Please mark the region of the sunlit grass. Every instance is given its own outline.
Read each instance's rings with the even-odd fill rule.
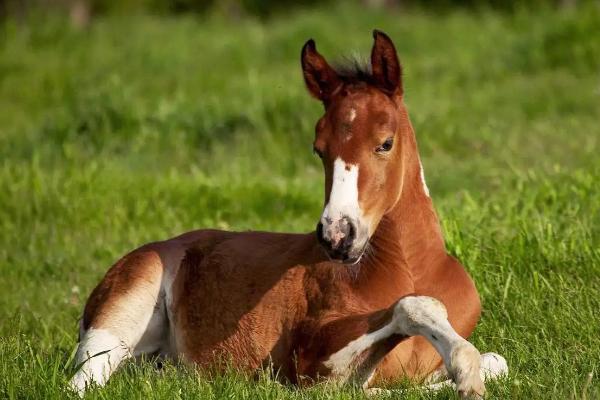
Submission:
[[[69,362],[77,337],[77,322],[86,297],[114,259],[141,244],[201,227],[290,231],[312,231],[322,204],[322,172],[311,151],[312,130],[322,108],[305,93],[299,67],[299,48],[311,36],[327,57],[359,51],[368,55],[374,26],[386,31],[396,42],[403,63],[406,99],[417,133],[429,186],[443,223],[448,249],[465,263],[482,294],[484,311],[473,341],[483,351],[498,351],[508,359],[511,376],[489,387],[493,398],[599,398],[600,322],[600,196],[599,177],[600,54],[599,9],[502,15],[490,12],[431,15],[416,11],[386,14],[342,7],[299,12],[263,23],[247,19],[235,24],[213,17],[205,19],[144,17],[99,19],[85,32],[73,31],[58,20],[37,21],[29,26],[4,25],[0,51],[0,378],[0,398],[66,398],[65,382],[73,371]],[[256,381],[233,373],[210,378],[189,369],[168,365],[158,373],[152,363],[124,367],[105,389],[91,392],[93,398],[362,398],[356,390],[319,387],[303,390],[279,384],[265,376]],[[414,390],[406,398],[432,397]],[[448,391],[433,397],[448,398]]]

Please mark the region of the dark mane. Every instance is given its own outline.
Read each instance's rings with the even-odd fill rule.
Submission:
[[[347,84],[365,83],[371,85],[375,83],[372,73],[371,64],[367,60],[354,57],[348,57],[336,62],[333,67],[342,81]]]

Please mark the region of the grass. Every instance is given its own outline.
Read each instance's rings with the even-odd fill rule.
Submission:
[[[320,50],[329,58],[357,50],[368,55],[372,28],[378,27],[394,37],[405,69],[406,98],[415,126],[431,193],[443,223],[448,249],[465,263],[482,295],[484,312],[472,340],[480,350],[503,353],[512,369],[509,377],[489,386],[490,398],[600,398],[600,305],[600,126],[600,10],[592,6],[577,10],[522,12],[514,15],[455,11],[437,15],[414,10],[397,14],[338,7],[299,11],[264,22],[248,19],[232,24],[219,18],[106,17],[97,20],[87,32],[72,31],[60,19],[50,18],[24,25],[4,24],[0,38],[0,385],[1,398],[74,398],[65,388],[77,335],[77,322],[87,295],[113,261],[137,245],[201,227],[311,231],[319,214],[323,195],[321,167],[310,151],[314,124],[322,109],[305,92],[299,68],[299,49],[307,38],[314,37]],[[279,385],[266,375],[255,381],[234,373],[214,377],[170,365],[158,373],[150,362],[124,367],[105,389],[91,391],[89,398],[364,398],[358,391],[325,387],[302,389]],[[449,398],[450,392],[430,395],[412,389],[406,398]]]

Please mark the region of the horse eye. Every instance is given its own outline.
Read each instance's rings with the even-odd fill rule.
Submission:
[[[383,153],[388,152],[392,149],[393,145],[393,137],[391,137],[387,139],[381,145],[376,148],[376,152],[379,153]]]

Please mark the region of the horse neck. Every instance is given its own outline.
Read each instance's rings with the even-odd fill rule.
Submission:
[[[396,293],[417,290],[413,285],[428,274],[446,255],[446,251],[439,221],[422,177],[422,169],[413,128],[405,114],[406,124],[401,127],[403,140],[402,145],[403,172],[401,193],[397,202],[384,216],[370,241],[370,249],[360,267],[360,283],[371,291]]]

